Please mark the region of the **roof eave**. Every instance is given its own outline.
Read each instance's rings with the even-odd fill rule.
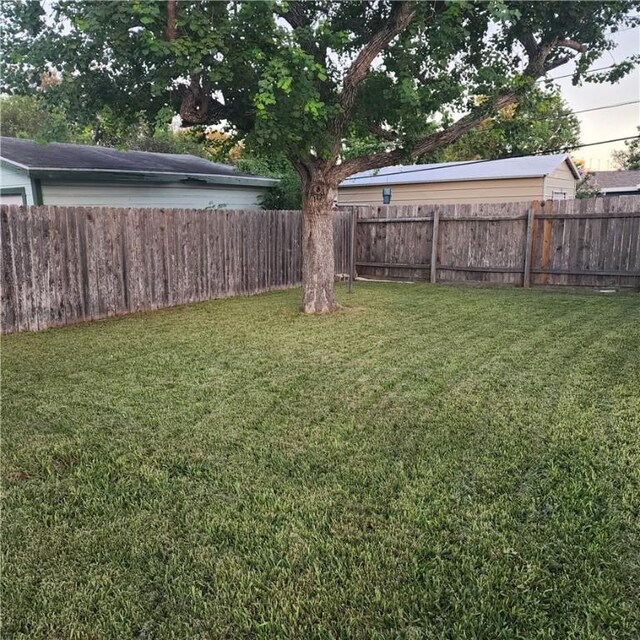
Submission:
[[[468,176],[464,177],[421,180],[419,179],[408,181],[399,180],[399,178],[410,172],[410,165],[409,170],[405,173],[398,174],[398,181],[384,181],[385,175],[377,175],[360,178],[354,178],[359,181],[347,184],[341,183],[338,187],[343,188],[366,186],[394,186],[419,183],[424,184],[450,182],[483,181],[488,180],[531,179],[543,178],[550,175],[552,171],[538,173],[531,175],[497,175],[477,177]],[[581,176],[579,171],[568,154],[562,160],[563,163],[567,163],[575,180],[580,180]],[[440,168],[434,169],[427,169],[427,171],[445,171],[447,167]],[[475,164],[473,161],[459,162],[461,167],[468,163]],[[349,180],[355,180],[349,177],[345,182]],[[554,171],[560,166],[559,162]],[[486,162],[495,162],[489,160]]]
[[[600,187],[600,191],[604,194],[608,193],[625,192],[631,192],[635,191],[640,192],[640,184],[636,185],[631,185],[619,187]]]
[[[364,181],[353,184],[340,184],[339,188],[345,188],[367,186],[395,186],[418,183],[423,184],[434,184],[446,182],[461,182],[476,181],[499,180],[526,179],[532,179],[543,178],[547,174],[541,174],[514,176],[515,175],[503,176],[468,177],[441,179],[435,179],[423,180],[417,179],[412,181],[392,182],[368,182]]]
[[[8,165],[12,168],[20,172],[20,173],[24,173],[29,174],[29,167],[17,162],[4,157],[0,157],[0,165]]]
[[[580,180],[582,176],[581,175],[578,169],[574,163],[573,162],[570,156],[567,155],[567,156],[564,161],[565,162],[567,163],[571,171],[574,176],[574,179],[579,180]]]
[[[67,181],[75,179],[87,179],[99,177],[104,181],[140,181],[173,182],[195,181],[209,184],[250,186],[261,187],[271,187],[278,183],[279,179],[256,176],[234,176],[177,172],[158,172],[115,170],[84,169],[39,168],[25,168],[29,175],[43,179],[61,179]]]

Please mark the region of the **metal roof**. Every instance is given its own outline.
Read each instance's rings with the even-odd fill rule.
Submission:
[[[32,175],[47,173],[70,175],[98,173],[107,176],[113,176],[114,180],[123,175],[155,176],[168,178],[174,176],[178,179],[199,179],[216,183],[247,184],[268,186],[278,183],[277,179],[240,173],[233,166],[211,162],[200,157],[184,154],[174,154],[138,151],[122,151],[105,147],[60,143],[39,144],[31,140],[0,137],[0,159]]]
[[[454,162],[418,165],[395,166],[356,174],[341,183],[339,187],[346,187],[424,183],[452,182],[474,180],[487,180],[544,177],[556,170],[563,162],[567,163],[575,178],[579,180],[580,174],[568,155],[560,154],[557,155],[533,156],[485,161]]]

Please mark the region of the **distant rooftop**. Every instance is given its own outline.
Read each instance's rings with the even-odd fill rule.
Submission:
[[[277,183],[276,179],[240,173],[233,166],[217,163],[192,155],[134,151],[122,151],[106,147],[60,143],[39,144],[31,140],[0,137],[0,157],[10,164],[31,174],[40,174],[44,172],[63,173],[79,172],[86,173],[99,172],[105,174],[130,174],[175,176],[181,179],[188,178],[215,179],[215,182],[242,183],[268,186]]]
[[[624,170],[620,171],[600,171],[594,172],[593,182],[601,189],[606,190],[628,190],[635,189],[640,191],[640,170]]]
[[[546,176],[556,170],[563,162],[567,163],[576,179],[581,178],[578,171],[568,155],[559,153],[558,155],[532,156],[499,160],[456,162],[416,165],[397,166],[355,174],[340,184],[341,187],[347,187],[420,183],[452,182],[457,181],[521,178],[534,178]]]

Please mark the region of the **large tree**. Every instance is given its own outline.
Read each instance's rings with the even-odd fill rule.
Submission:
[[[158,110],[173,105],[186,125],[224,123],[255,149],[284,154],[301,178],[303,197],[303,309],[308,312],[326,312],[335,309],[331,208],[339,182],[354,173],[412,161],[437,152],[532,91],[538,79],[572,60],[576,61],[574,81],[579,83],[592,62],[614,46],[611,32],[637,23],[637,1],[600,2],[408,1],[337,2],[328,0],[249,2],[166,1],[152,2],[52,0],[45,11],[38,2],[17,3],[5,17],[8,59],[5,91],[32,91],[52,69],[61,80],[45,92],[74,106],[75,113],[90,115],[107,104],[121,114],[147,112],[150,122]],[[630,70],[633,61],[627,60],[604,73],[586,76],[588,81],[614,81]],[[350,141],[373,135],[379,143],[358,153],[349,153]]]

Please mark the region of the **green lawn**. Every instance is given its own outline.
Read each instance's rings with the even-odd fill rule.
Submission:
[[[339,294],[347,308],[332,317],[306,317],[298,313],[298,290],[227,300],[38,333],[9,336],[2,339],[3,638],[185,638],[292,638],[611,639],[638,638],[640,627],[640,295],[607,295],[419,285],[358,283],[356,295]]]

